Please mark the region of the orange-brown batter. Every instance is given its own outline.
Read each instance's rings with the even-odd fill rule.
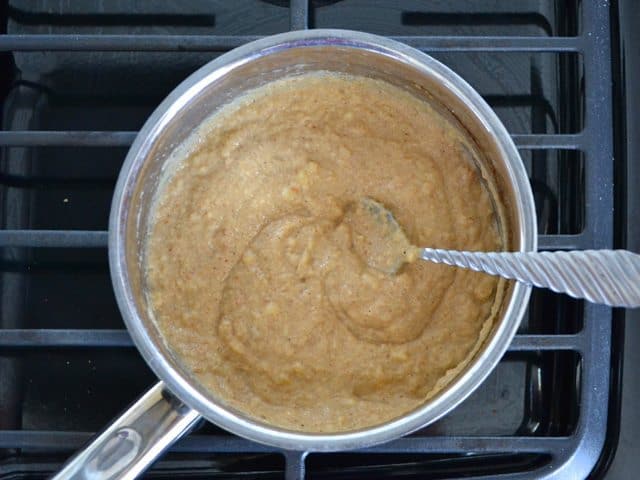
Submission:
[[[226,403],[271,424],[297,430],[316,432],[343,431],[381,423],[410,411],[441,390],[472,357],[490,328],[499,306],[503,282],[486,275],[420,261],[406,264],[393,276],[369,267],[361,249],[363,233],[356,230],[348,212],[365,195],[382,203],[392,211],[413,245],[466,250],[500,250],[502,245],[493,204],[476,165],[470,160],[468,143],[448,121],[427,104],[394,86],[375,80],[327,74],[312,74],[272,83],[219,110],[196,135],[191,152],[178,159],[157,200],[147,248],[148,293],[158,325],[170,347],[204,385]]]

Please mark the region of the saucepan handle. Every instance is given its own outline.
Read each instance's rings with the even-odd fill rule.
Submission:
[[[52,479],[58,480],[77,479],[133,479],[139,476],[161,453],[195,425],[201,417],[197,412],[184,404],[167,390],[163,382],[159,382],[146,393],[121,416],[81,451],[72,457]]]

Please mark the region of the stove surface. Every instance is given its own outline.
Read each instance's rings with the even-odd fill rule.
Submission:
[[[455,70],[483,95],[513,135],[530,176],[536,201],[541,249],[610,248],[619,240],[613,215],[617,192],[614,188],[614,144],[610,5],[606,2],[535,0],[519,2],[429,1],[236,1],[147,2],[132,12],[130,1],[77,3],[10,1],[5,10],[6,33],[0,36],[0,68],[12,75],[0,81],[2,108],[0,178],[0,478],[42,478],[52,473],[75,450],[157,380],[132,346],[114,301],[107,264],[106,231],[111,196],[121,163],[136,132],[160,101],[186,76],[224,51],[260,36],[298,28],[347,28],[391,36],[425,51]],[[616,377],[620,335],[612,326],[613,311],[544,291],[535,291],[526,318],[508,354],[484,384],[469,399],[442,420],[404,439],[360,452],[321,454],[284,453],[244,441],[207,423],[181,441],[148,472],[148,477],[282,477],[334,478],[403,476],[436,478],[487,477],[524,478],[586,476],[616,449],[610,439],[610,378]]]

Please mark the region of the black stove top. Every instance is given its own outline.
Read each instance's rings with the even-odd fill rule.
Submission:
[[[606,2],[537,0],[517,2],[431,1],[227,1],[147,2],[133,11],[130,2],[10,1],[4,12],[6,33],[0,36],[0,71],[10,73],[0,80],[2,112],[0,182],[0,478],[40,478],[51,474],[71,453],[157,380],[131,345],[113,298],[108,270],[105,232],[113,187],[128,146],[148,115],[184,77],[222,52],[260,36],[298,28],[348,28],[391,36],[429,53],[455,70],[483,95],[512,133],[529,173],[537,204],[540,249],[607,248],[623,245],[626,220],[620,213],[630,196],[621,186],[615,139],[612,83],[619,51],[611,36],[617,26],[617,9]],[[308,455],[278,451],[248,442],[207,424],[181,441],[148,472],[148,477],[282,477],[284,471],[294,478],[305,471],[309,478],[385,477],[391,475],[427,478],[492,477],[502,473],[505,478],[572,478],[606,470],[617,441],[620,358],[622,353],[621,313],[544,291],[535,291],[526,318],[507,356],[477,392],[445,418],[405,439],[358,452]]]

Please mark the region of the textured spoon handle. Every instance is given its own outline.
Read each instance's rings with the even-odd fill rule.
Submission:
[[[640,307],[640,255],[624,250],[602,250],[539,252],[468,252],[426,248],[421,251],[421,259],[456,266],[516,280],[525,284],[546,288],[578,298],[583,298],[595,303],[624,307]]]

